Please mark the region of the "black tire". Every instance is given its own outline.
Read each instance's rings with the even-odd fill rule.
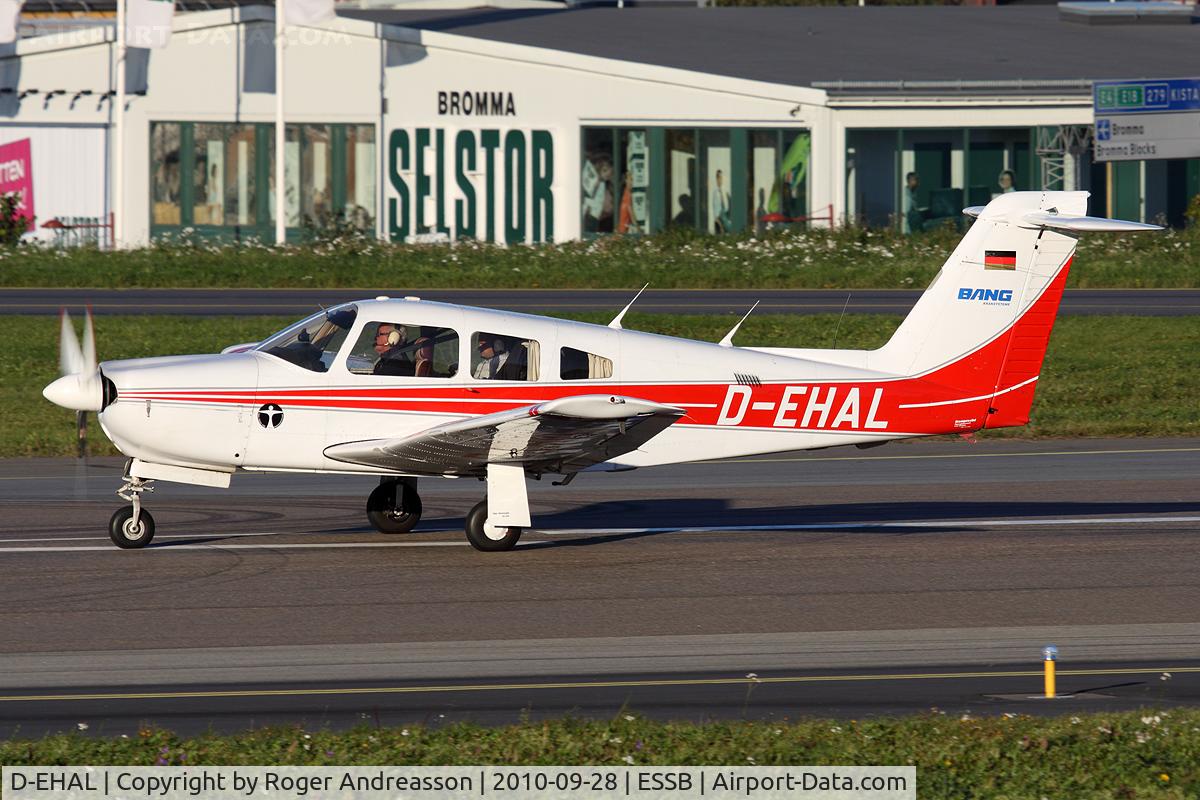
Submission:
[[[410,532],[419,522],[422,512],[422,505],[418,492],[412,487],[399,481],[388,481],[381,484],[372,491],[367,502],[367,516],[369,521],[376,530],[384,534],[400,534]],[[400,505],[397,509],[397,493],[400,498]]]
[[[499,528],[504,532],[501,538],[493,538],[485,532],[485,524],[487,520],[487,502],[486,498],[471,509],[466,518],[465,528],[467,537],[470,543],[475,549],[486,552],[508,551],[514,548],[523,532],[522,528],[517,527]]]
[[[144,507],[139,514],[138,529],[134,530],[130,524],[133,517],[133,506],[129,505],[118,509],[110,519],[109,532],[111,540],[119,547],[123,549],[137,549],[145,547],[152,541],[155,530],[154,518]]]

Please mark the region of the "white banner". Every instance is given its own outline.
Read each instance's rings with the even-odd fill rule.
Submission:
[[[277,0],[285,3],[285,22],[290,25],[309,25],[319,23],[334,16],[334,0]]]
[[[14,42],[18,37],[18,31],[19,17],[23,0],[0,0],[0,43],[7,43]]]
[[[3,771],[3,794],[6,800],[320,800],[324,798],[380,800],[419,796],[424,800],[465,800],[484,797],[494,800],[689,800],[699,797],[711,800],[916,800],[916,768],[911,766],[664,767],[506,767],[490,766],[440,767],[167,767],[6,767]]]
[[[126,0],[125,26],[126,46],[130,47],[150,49],[162,49],[168,45],[172,29],[174,6],[173,0]]]

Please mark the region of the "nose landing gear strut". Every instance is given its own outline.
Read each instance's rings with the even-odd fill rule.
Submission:
[[[141,506],[141,494],[145,492],[153,492],[152,480],[135,477],[130,474],[131,461],[127,466],[123,477],[124,483],[115,494],[132,504],[117,510],[110,519],[109,532],[111,540],[121,549],[135,549],[144,547],[150,543],[154,536],[155,524],[152,515]]]

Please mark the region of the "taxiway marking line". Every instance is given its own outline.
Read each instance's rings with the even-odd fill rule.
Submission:
[[[1048,451],[1028,452],[994,453],[929,454],[880,456],[865,455],[855,456],[825,457],[765,458],[748,457],[732,459],[715,459],[696,463],[728,464],[733,463],[765,463],[819,461],[902,460],[927,459],[989,458],[1047,456],[1104,455],[1200,452],[1200,447],[1184,447],[1182,448],[1159,448],[1115,450]]]
[[[715,459],[677,464],[672,466],[692,466],[710,464],[752,463],[852,461],[867,460],[893,460],[1018,457],[1140,454],[1200,452],[1200,447],[1181,447],[1177,448],[1161,448],[1065,451],[1052,451],[993,453],[931,454],[897,455],[890,456],[876,455],[861,455],[857,456],[773,458],[744,457],[732,459]],[[0,476],[0,481],[43,480],[56,480],[77,479],[77,475],[24,475],[20,476]],[[112,475],[87,475],[86,480],[109,480]],[[362,474],[347,473],[347,477],[362,477]],[[252,474],[269,474],[256,472]]]
[[[73,694],[17,695],[0,696],[0,702],[25,702],[264,697],[330,695],[404,694],[460,693],[465,692],[605,688],[669,687],[850,682],[876,682],[918,680],[944,680],[974,678],[1010,678],[1043,676],[1042,670],[1015,670],[970,672],[863,674],[762,677],[581,681],[529,683],[455,684],[442,685],[269,689]],[[1130,668],[1058,670],[1058,676],[1105,676],[1200,672],[1200,667]]]
[[[1158,517],[1063,518],[1033,519],[916,521],[880,521],[786,524],[738,525],[708,527],[686,527],[682,526],[543,530],[530,528],[529,533],[550,537],[569,536],[643,534],[689,534],[757,532],[853,530],[921,529],[954,526],[970,527],[1091,525],[1186,523],[1200,523],[1200,516],[1166,516]],[[151,546],[145,549],[152,552],[163,552],[189,550],[263,550],[420,547],[456,547],[469,545],[465,540],[448,541],[415,541],[403,542],[387,541],[253,544],[226,544],[221,542]],[[112,546],[37,546],[7,547],[0,546],[1,553],[124,552]],[[173,538],[229,538],[255,536],[312,536],[326,534],[308,531],[295,533],[283,532],[261,532],[225,534],[180,534]],[[451,529],[422,530],[417,533],[444,533]],[[531,540],[517,546],[522,547],[551,540]],[[77,540],[100,540],[104,537],[98,536]]]

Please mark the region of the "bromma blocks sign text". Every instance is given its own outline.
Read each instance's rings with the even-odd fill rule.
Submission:
[[[473,238],[486,241],[510,243],[553,241],[554,228],[554,145],[551,133],[545,130],[458,129],[419,128],[393,130],[388,137],[386,154],[390,194],[386,203],[389,239],[402,242],[410,235],[442,233],[451,238]]]

